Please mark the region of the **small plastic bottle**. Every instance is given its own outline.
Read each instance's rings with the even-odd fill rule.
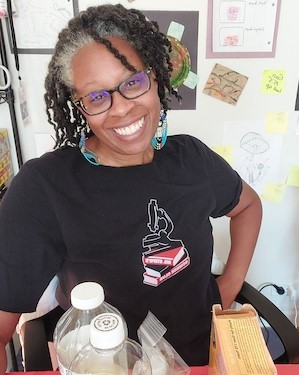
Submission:
[[[84,282],[74,287],[71,292],[71,302],[72,306],[64,313],[57,323],[54,333],[54,346],[56,350],[58,360],[59,368],[61,375],[68,375],[68,371],[71,361],[80,350],[89,342],[90,324],[93,318],[102,313],[106,312],[110,312],[118,314],[124,326],[125,337],[127,334],[127,329],[126,324],[120,312],[114,307],[104,301],[104,290],[100,284],[93,282]]]
[[[75,357],[71,363],[70,368],[70,373],[77,374],[100,375],[125,375],[129,374],[138,375],[152,375],[150,363],[147,357],[143,352],[141,346],[133,340],[126,338],[123,321],[118,314],[110,313],[102,313],[93,319],[90,326],[90,341]]]

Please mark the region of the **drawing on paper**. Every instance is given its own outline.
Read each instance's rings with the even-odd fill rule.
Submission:
[[[257,133],[253,132],[248,132],[241,138],[240,143],[240,148],[246,151],[247,155],[241,164],[240,171],[243,177],[249,185],[254,186],[259,184],[263,181],[270,166],[269,160],[267,157],[261,158],[256,156],[259,155],[264,154],[269,150],[270,146],[269,144],[263,136]]]
[[[203,90],[203,93],[230,104],[236,105],[243,90],[249,78],[226,67],[216,63],[213,69]]]
[[[74,1],[64,0],[49,0],[46,2],[42,2],[38,0],[15,0],[16,13],[13,18],[15,30],[17,45],[19,52],[24,53],[28,49],[36,53],[40,52],[39,49],[53,49],[57,40],[57,37],[60,31],[74,15]]]
[[[208,0],[208,15],[210,22],[208,22],[207,41],[207,57],[261,57],[274,57],[275,53],[278,23],[281,0]]]
[[[220,3],[219,15],[220,21],[220,25],[224,25],[219,28],[219,46],[242,46],[244,43],[244,27],[236,26],[236,25],[244,23],[245,17],[245,13],[246,5],[245,1],[226,1]]]
[[[227,146],[230,145],[233,150],[233,157],[232,166],[239,174],[258,194],[262,194],[264,190],[265,184],[276,182],[280,178],[279,171],[283,139],[283,133],[267,133],[265,127],[265,121],[252,121],[226,121],[224,127],[224,133],[223,144]]]

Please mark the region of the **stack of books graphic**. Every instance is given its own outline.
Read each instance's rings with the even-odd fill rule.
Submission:
[[[149,285],[156,286],[173,276],[183,269],[187,267],[190,263],[190,259],[188,253],[183,245],[177,247],[171,247],[171,244],[157,250],[153,250],[143,253],[143,264],[146,272],[143,275],[144,279],[144,283]]]

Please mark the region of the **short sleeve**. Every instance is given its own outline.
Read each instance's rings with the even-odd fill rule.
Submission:
[[[223,216],[227,214],[238,204],[242,190],[242,181],[238,173],[219,155],[213,151],[206,147],[205,153],[206,155],[207,171],[210,184],[215,200],[215,208],[212,213],[211,216],[215,218]]]
[[[196,163],[203,163],[200,167],[201,172],[204,168],[206,173],[201,173],[201,175],[206,177],[209,183],[210,191],[214,201],[214,206],[210,216],[214,218],[223,216],[230,212],[238,203],[242,189],[242,181],[238,173],[219,155],[202,142],[194,137],[190,137],[191,142],[190,147],[195,147]]]

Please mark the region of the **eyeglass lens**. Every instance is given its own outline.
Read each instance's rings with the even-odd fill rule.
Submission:
[[[116,87],[110,90],[100,90],[92,92],[87,95],[81,99],[81,104],[84,110],[90,115],[94,114],[98,114],[107,110],[111,107],[112,103],[112,96],[111,96],[114,91],[118,91],[121,95],[127,99],[133,99],[138,97],[142,95],[148,91],[150,87],[149,71],[140,71],[129,76]]]

